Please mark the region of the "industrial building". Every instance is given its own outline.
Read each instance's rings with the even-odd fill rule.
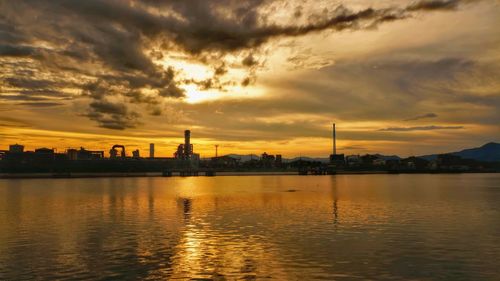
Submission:
[[[194,162],[196,162],[200,160],[200,158],[199,154],[195,154],[193,151],[193,144],[190,143],[191,134],[190,130],[185,130],[184,135],[184,142],[183,144],[179,144],[175,153],[174,154],[174,158],[180,160],[190,160]]]
[[[150,158],[154,158],[155,156],[155,145],[154,143],[150,143],[149,148],[149,156]]]
[[[67,156],[69,160],[85,160],[100,159],[104,158],[104,151],[96,151],[86,150],[85,148],[81,147],[79,150],[75,149],[71,149],[71,148],[66,151]]]
[[[38,148],[34,151],[25,151],[24,146],[17,144],[10,145],[8,150],[4,150],[0,151],[0,172],[15,173],[69,173],[88,172],[92,173],[113,172],[121,173],[124,172],[162,172],[166,170],[185,169],[192,169],[197,167],[199,163],[199,154],[194,153],[190,138],[190,130],[184,132],[185,140],[184,144],[179,145],[178,149],[174,154],[175,157],[155,157],[154,144],[150,144],[149,158],[142,158],[138,149],[132,151],[132,157],[128,157],[126,153],[126,146],[115,143],[109,151],[109,158],[104,157],[104,151],[98,150],[88,150],[82,147],[78,149],[72,148],[67,149],[65,153],[57,153],[55,149],[45,148]]]

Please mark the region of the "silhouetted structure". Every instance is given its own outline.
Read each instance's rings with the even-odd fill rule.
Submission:
[[[24,151],[24,147],[23,145],[15,144],[14,145],[10,145],[9,148],[9,152],[12,153],[23,153]]]
[[[337,154],[335,124],[333,124],[333,150],[328,162],[323,159],[301,158],[297,160],[285,160],[280,154],[274,155],[263,153],[260,158],[250,155],[250,159],[243,161],[241,156],[233,155],[219,156],[216,149],[216,157],[199,162],[199,154],[194,153],[191,141],[191,133],[188,129],[184,133],[184,143],[179,145],[173,157],[154,157],[154,143],[150,144],[149,158],[141,158],[138,150],[134,150],[131,157],[127,157],[124,145],[115,145],[111,148],[109,158],[105,158],[104,151],[87,150],[82,147],[78,150],[73,148],[67,149],[65,153],[57,153],[56,149],[46,148],[38,148],[33,151],[25,151],[24,145],[16,144],[10,145],[8,150],[0,150],[0,173],[50,173],[63,176],[72,173],[126,173],[159,172],[165,176],[171,176],[175,173],[185,176],[195,176],[201,173],[213,176],[218,171],[294,171],[304,175],[316,175],[333,174],[344,171],[363,172],[379,172],[402,173],[427,172],[431,173],[442,172],[498,172],[500,168],[500,162],[483,162],[471,159],[464,159],[454,153],[437,155],[432,158],[416,157],[410,157],[402,159],[396,156],[385,156],[377,154],[351,155],[346,157],[342,154]]]
[[[133,156],[133,158],[140,158],[140,151],[137,149],[132,152]]]
[[[95,151],[87,150],[82,147],[81,146],[80,150],[74,149],[68,149],[66,152],[67,156],[69,160],[85,160],[100,159],[104,158],[104,151]]]
[[[275,160],[275,166],[278,167],[282,167],[283,163],[282,156],[281,154],[277,154]]]
[[[184,144],[179,144],[179,145],[176,152],[174,153],[174,157],[177,159],[188,160],[192,158],[193,156],[193,146],[190,142],[190,130],[185,130],[184,135],[184,140],[185,138]]]
[[[154,143],[150,143],[149,148],[149,156],[150,158],[154,158],[155,156],[155,145]]]
[[[192,153],[192,144],[191,149],[184,151],[192,156],[188,159],[180,159],[164,157],[154,158],[141,158],[138,150],[132,151],[132,157],[127,157],[124,145],[115,145],[111,148],[109,158],[104,158],[104,151],[97,151],[87,150],[82,147],[78,150],[73,148],[67,149],[65,153],[57,153],[54,149],[44,148],[38,148],[34,151],[25,151],[22,145],[15,144],[9,146],[9,150],[4,150],[0,151],[0,173],[50,173],[63,175],[70,173],[126,173],[149,172],[163,172],[167,170],[182,170],[188,167],[191,169],[197,166],[196,160],[198,155]],[[189,134],[185,134],[188,138],[189,144]]]
[[[274,155],[270,155],[265,152],[264,152],[261,157],[261,160],[263,167],[268,168],[274,167],[275,157]]]
[[[121,150],[120,157],[122,158],[126,158],[126,156],[125,147],[122,145],[114,145],[110,151],[110,158],[117,158],[118,154],[117,148],[120,148]]]
[[[330,156],[330,164],[335,168],[339,168],[344,167],[345,163],[345,159],[344,154],[337,154],[336,143],[336,125],[337,124],[333,123],[332,140],[333,146],[332,153]]]

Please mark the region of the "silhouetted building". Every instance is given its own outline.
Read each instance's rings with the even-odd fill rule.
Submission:
[[[174,154],[175,159],[189,160],[193,158],[193,146],[190,142],[190,130],[185,130],[184,134],[185,138],[184,144],[179,144],[177,150]]]
[[[176,152],[174,154],[174,158],[178,160],[186,160],[181,162],[190,167],[197,166],[199,165],[200,157],[200,155],[193,152],[193,146],[190,141],[190,130],[185,130],[184,134],[185,140],[184,139],[184,144],[180,144],[177,148]]]
[[[210,164],[212,167],[223,168],[234,168],[238,167],[240,163],[240,159],[226,155],[226,156],[213,157]]]
[[[117,158],[118,156],[118,152],[117,148],[121,149],[120,157],[122,158],[126,158],[126,156],[125,147],[122,145],[114,145],[110,151],[110,158]]]
[[[346,157],[346,162],[347,166],[352,167],[360,167],[362,164],[363,163],[361,157],[358,155],[351,155]]]
[[[344,154],[331,154],[329,160],[331,165],[333,165],[337,167],[340,167],[345,165],[345,158]]]
[[[184,159],[184,144],[179,144],[175,153],[174,152],[174,157],[177,159]]]
[[[400,159],[388,159],[386,160],[385,161],[385,166],[390,169],[395,170],[393,169],[398,169],[400,166]]]
[[[281,154],[277,154],[275,160],[275,166],[277,167],[281,167],[283,164],[282,160],[282,156]]]
[[[446,170],[463,171],[469,170],[472,167],[476,165],[473,160],[468,160],[464,159],[459,156],[451,154],[442,154],[438,155],[436,160],[437,168]]]
[[[53,155],[54,153],[54,149],[44,148],[37,148],[39,149],[35,149],[35,154],[42,155]]]
[[[12,153],[23,153],[24,151],[24,147],[23,145],[15,144],[13,145],[9,145],[9,152]]]
[[[363,165],[364,166],[372,166],[375,160],[377,160],[379,157],[375,155],[366,154],[360,157]]]
[[[374,159],[372,162],[373,165],[376,166],[385,166],[386,164],[386,160],[382,158],[378,157],[379,158]]]
[[[274,155],[270,155],[265,152],[264,152],[261,157],[261,160],[262,166],[267,168],[274,167],[275,161],[275,157]]]
[[[87,150],[82,147],[81,146],[80,150],[74,149],[69,149],[65,152],[69,160],[87,160],[100,159],[104,158],[104,151],[95,151]]]
[[[185,130],[184,134],[185,136],[184,150],[184,154],[187,159],[189,159],[192,154],[193,150],[193,148],[191,144],[190,143],[190,130]]]
[[[429,161],[422,158],[412,156],[401,160],[401,166],[404,168],[408,169],[421,170],[428,169],[429,167]]]
[[[140,153],[138,149],[137,149],[132,152],[133,156],[133,158],[140,158]]]
[[[154,143],[150,143],[149,148],[149,156],[150,158],[154,158],[155,156],[155,145]]]

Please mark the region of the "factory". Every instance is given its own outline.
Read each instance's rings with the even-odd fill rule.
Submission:
[[[191,144],[190,140],[191,134],[190,130],[185,130],[184,135],[184,144],[179,144],[175,153],[174,154],[174,158],[180,160],[184,160],[199,161],[200,157],[200,155],[193,152],[193,144]]]
[[[149,143],[149,157],[141,157],[138,149],[132,151],[132,155],[128,157],[125,145],[114,144],[109,151],[109,156],[107,159],[103,150],[88,150],[82,147],[78,149],[73,148],[69,148],[63,153],[58,153],[56,149],[44,148],[38,148],[33,151],[25,151],[25,146],[18,144],[10,145],[8,150],[0,150],[0,170],[4,172],[22,173],[47,172],[55,173],[84,172],[98,173],[107,172],[162,172],[166,170],[185,169],[193,169],[199,166],[200,155],[194,152],[193,144],[191,142],[191,134],[190,130],[184,130],[184,143],[178,145],[177,150],[173,153],[173,157],[155,157],[155,143]]]

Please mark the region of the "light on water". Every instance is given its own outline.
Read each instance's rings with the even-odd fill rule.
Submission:
[[[165,178],[126,178],[11,180],[0,180],[0,280],[149,279],[258,280],[262,279],[295,280],[409,279],[416,280],[491,280],[500,278],[500,174],[441,175],[293,176],[276,176]]]

